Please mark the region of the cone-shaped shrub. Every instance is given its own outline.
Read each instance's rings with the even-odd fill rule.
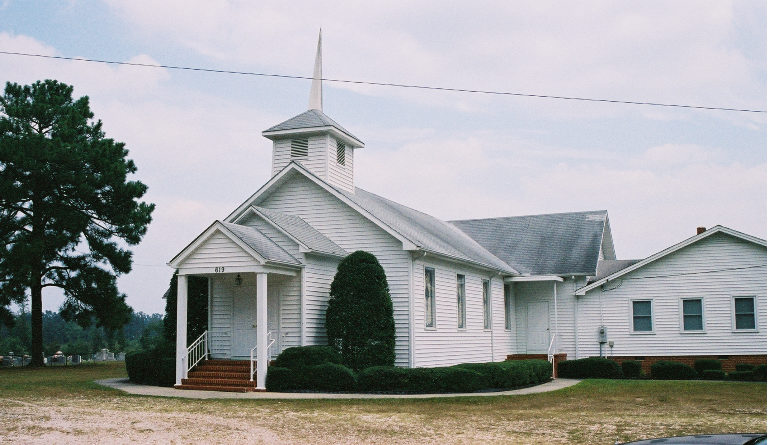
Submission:
[[[326,329],[329,345],[336,349],[341,355],[345,365],[357,371],[372,366],[393,366],[395,357],[395,331],[392,302],[390,296],[385,272],[374,255],[363,251],[356,251],[345,258],[339,265],[334,279],[331,285],[330,297],[326,314]]]

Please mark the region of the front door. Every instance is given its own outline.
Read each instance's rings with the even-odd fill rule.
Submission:
[[[233,316],[233,326],[232,357],[245,358],[250,356],[250,351],[256,344],[257,333],[256,326],[256,308],[257,302],[255,285],[248,285],[244,284],[234,287]]]
[[[275,341],[269,352],[270,358],[275,358],[282,350],[281,344],[280,313],[280,301],[278,289],[277,287],[268,289],[268,307],[267,311],[268,327],[267,331],[271,333],[268,342],[274,339]]]
[[[532,353],[539,354],[548,352],[550,338],[549,327],[549,305],[547,301],[537,302],[528,303],[527,308],[527,353],[532,354]]]

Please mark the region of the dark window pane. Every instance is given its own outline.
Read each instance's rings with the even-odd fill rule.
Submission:
[[[684,330],[703,330],[702,316],[698,315],[684,315]]]
[[[754,314],[737,314],[735,319],[736,323],[736,329],[755,329],[755,321]]]
[[[633,301],[633,315],[638,316],[651,316],[651,301]]]
[[[754,313],[754,298],[735,298],[735,311],[737,314],[748,313]]]
[[[651,317],[642,316],[640,317],[634,317],[633,322],[635,331],[652,331],[652,324]]]
[[[691,300],[683,300],[683,311],[684,315],[702,315],[702,301],[699,299],[693,299]]]

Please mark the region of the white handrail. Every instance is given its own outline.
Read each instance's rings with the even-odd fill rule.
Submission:
[[[547,355],[547,359],[551,364],[552,362],[552,367],[553,377],[555,374],[555,365],[554,354],[552,350],[557,335],[554,335],[551,340],[548,349]]]
[[[253,381],[253,376],[256,370],[255,367],[254,353],[258,346],[258,342],[256,347],[255,345],[250,351],[250,381]],[[267,335],[267,339],[271,341],[269,341],[266,348],[267,352],[275,342],[275,338],[270,340],[271,335],[272,335],[272,331],[268,331]]]
[[[181,359],[186,363],[185,378],[186,378],[188,372],[202,360],[207,359],[208,351],[208,331],[206,330],[189,346],[185,355]]]

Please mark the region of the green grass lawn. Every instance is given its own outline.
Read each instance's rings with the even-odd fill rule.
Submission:
[[[652,437],[698,433],[766,431],[766,383],[729,382],[589,380],[557,392],[519,396],[436,399],[319,400],[198,400],[134,396],[96,385],[92,380],[126,376],[123,363],[113,363],[33,370],[21,369],[0,369],[0,430],[9,431],[14,442],[80,442],[99,441],[92,431],[99,430],[114,442],[305,443],[608,443]]]

